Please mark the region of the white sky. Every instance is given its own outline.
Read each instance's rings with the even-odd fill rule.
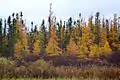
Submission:
[[[27,24],[30,24],[31,20],[32,21],[36,24],[40,25],[41,24],[41,20],[43,19],[47,20],[49,13],[49,4],[52,3],[53,5],[52,4],[52,9],[57,18],[57,20],[61,19],[63,20],[67,20],[70,16],[73,17],[74,17],[74,19],[78,18],[78,14],[81,13],[83,14],[81,15],[85,18],[89,17],[91,15],[95,14],[96,11],[100,11],[101,16],[103,16],[103,14],[107,17],[112,17],[114,13],[118,13],[116,14],[120,15],[120,7],[119,9],[120,4],[120,0],[0,0],[0,18],[6,18],[14,12],[15,13],[22,11],[25,19],[27,20]]]

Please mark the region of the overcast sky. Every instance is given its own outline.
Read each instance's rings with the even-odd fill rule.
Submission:
[[[70,16],[73,17],[74,17],[74,19],[78,18],[78,14],[81,13],[83,14],[81,15],[85,18],[89,17],[91,15],[95,14],[95,12],[100,11],[101,16],[103,16],[103,13],[105,17],[112,17],[114,13],[117,13],[119,17],[120,13],[120,0],[0,0],[0,18],[7,18],[8,16],[9,15],[13,13],[14,12],[16,13],[22,11],[24,15],[24,17],[27,21],[28,25],[32,21],[36,24],[40,25],[41,24],[41,20],[43,19],[47,20],[47,18],[49,14],[49,4],[52,3],[52,10],[54,13],[54,14],[57,18],[57,20],[61,19],[63,20],[67,20]]]

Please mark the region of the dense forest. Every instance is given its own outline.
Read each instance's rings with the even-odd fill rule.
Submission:
[[[51,15],[49,15],[48,20],[49,25],[49,29],[47,30],[45,25],[45,21],[43,20],[40,26],[36,26],[32,21],[31,24],[31,29],[29,29],[31,31],[27,31],[28,29],[26,28],[30,28],[25,24],[25,21],[21,18],[23,17],[23,13],[22,12],[20,13],[14,13],[7,18],[9,19],[2,20],[4,19],[0,19],[0,56],[3,57],[14,57],[18,59],[21,59],[30,55],[38,57],[41,56],[71,56],[69,55],[75,56],[79,58],[84,58],[95,57],[106,56],[112,53],[113,52],[119,52],[120,50],[120,17],[117,17],[117,14],[114,14],[114,16],[113,20],[105,19],[103,15],[102,20],[100,18],[100,13],[98,12],[96,12],[95,16],[91,16],[87,19],[89,20],[85,22],[81,15],[81,13],[79,14],[79,18],[77,21],[73,21],[73,20],[71,17],[67,20],[69,21],[64,21],[60,20],[59,22],[56,21],[56,17]]]
[[[63,20],[57,21],[57,17],[53,15],[51,9],[51,5],[50,7],[50,13],[48,19],[48,21],[42,20],[42,23],[38,26],[31,21],[31,26],[27,26],[26,22],[27,21],[23,19],[23,12],[10,14],[7,19],[0,19],[0,80],[45,80],[99,80],[120,80],[120,17],[118,17],[117,14],[113,14],[113,19],[110,18],[108,19],[104,17],[100,17],[100,12],[96,12],[95,16],[91,16],[86,20],[83,18],[81,13],[77,15],[79,16],[77,20],[75,20],[71,17],[68,18],[68,21],[61,21]],[[45,25],[48,24],[47,26]]]

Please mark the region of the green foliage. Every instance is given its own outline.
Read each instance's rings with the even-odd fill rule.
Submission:
[[[95,21],[94,34],[94,38],[95,36],[94,40],[95,44],[99,45],[100,33],[100,18],[99,20],[100,13],[98,12],[97,11],[95,17]]]
[[[3,41],[2,36],[3,38],[2,33],[2,19],[0,19],[0,57],[3,53]]]
[[[62,21],[61,20],[59,25],[58,23],[58,38],[59,46],[62,50],[65,49],[66,45],[65,44],[65,25],[62,25]]]
[[[8,31],[8,52],[10,53],[9,56],[12,56],[13,54],[14,49],[14,45],[13,38],[14,40],[13,35],[13,30],[11,18],[9,15],[7,22],[9,28]]]
[[[44,53],[45,53],[45,49],[47,44],[48,39],[47,41],[48,37],[45,25],[45,21],[43,20],[40,28],[41,36],[43,36],[39,39],[42,40],[41,45],[41,49],[42,47],[41,52]]]

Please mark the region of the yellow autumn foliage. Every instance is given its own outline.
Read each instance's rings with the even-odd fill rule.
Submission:
[[[19,38],[16,44],[15,43],[14,52],[14,56],[18,58],[23,58],[21,57],[29,55],[29,53],[30,53],[28,49],[27,40],[25,39],[19,40]]]
[[[62,54],[62,50],[60,49],[56,40],[57,40],[56,32],[55,29],[55,25],[52,25],[51,28],[50,34],[50,38],[47,46],[46,49],[47,56],[57,56],[61,54]]]
[[[109,45],[108,41],[106,41],[103,47],[100,47],[100,51],[101,55],[106,55],[110,54],[112,50],[111,49]]]
[[[19,59],[20,59],[25,56],[29,55],[29,52],[30,54],[28,47],[29,49],[28,44],[26,34],[24,30],[23,30],[19,27],[17,27],[18,35],[18,39],[16,45],[15,43],[14,52],[14,56],[18,58]]]
[[[95,45],[91,45],[90,48],[90,55],[88,56],[93,57],[99,57],[100,56],[99,49],[98,45],[94,44]]]
[[[20,55],[21,53],[21,49],[22,49],[21,45],[21,41],[18,40],[14,47],[14,54],[15,52],[14,56],[19,59],[22,59],[22,56]]]
[[[90,27],[88,27],[84,26],[83,28],[82,26],[82,37],[81,38],[79,47],[80,55],[81,56],[83,56],[81,57],[85,56],[83,57],[91,55],[91,47],[93,44],[92,38],[92,34],[90,32]],[[92,54],[94,54],[93,52]]]
[[[110,54],[112,50],[111,49],[106,37],[106,28],[103,27],[101,30],[100,38],[101,36],[100,41],[99,50],[101,55],[106,55]]]
[[[40,46],[39,48],[40,41],[39,40],[35,40],[35,42],[33,44],[33,52],[34,56],[39,56],[40,50]]]
[[[75,39],[71,37],[70,40],[69,44],[67,46],[67,53],[71,55],[74,55],[79,54],[79,48],[76,44],[73,39]]]

